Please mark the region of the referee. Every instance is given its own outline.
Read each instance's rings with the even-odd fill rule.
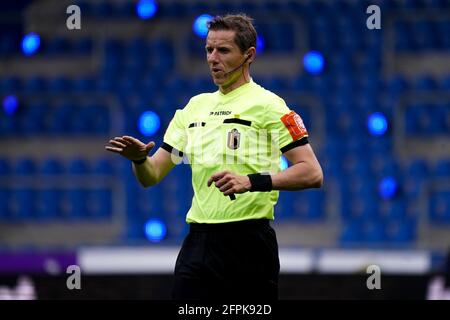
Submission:
[[[190,231],[184,241],[176,262],[173,292],[173,298],[181,300],[190,299],[200,300],[252,299],[272,300],[278,298],[279,261],[276,234],[269,222],[274,219],[274,207],[278,198],[279,190],[296,190],[321,187],[323,182],[322,170],[308,141],[308,133],[300,116],[287,107],[283,99],[255,83],[250,75],[249,68],[256,55],[256,31],[249,16],[241,14],[215,17],[208,25],[209,30],[205,45],[207,61],[213,82],[219,87],[217,92],[194,95],[183,109],[177,110],[166,131],[163,144],[152,156],[147,156],[155,145],[153,141],[146,144],[130,136],[116,137],[105,148],[131,160],[134,174],[145,188],[159,183],[173,167],[183,159],[187,159],[192,169],[192,182],[194,193],[191,207],[186,216],[186,221],[190,226]],[[280,173],[279,160],[282,153],[293,165]]]

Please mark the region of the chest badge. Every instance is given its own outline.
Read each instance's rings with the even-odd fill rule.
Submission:
[[[228,148],[235,150],[235,149],[239,148],[240,144],[240,133],[237,129],[233,129],[229,132],[228,133],[228,139],[227,144]]]

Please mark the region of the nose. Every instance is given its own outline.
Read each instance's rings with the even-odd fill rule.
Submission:
[[[212,52],[208,53],[207,54],[207,62],[210,63],[216,63],[218,62],[217,57],[217,51],[215,48]]]

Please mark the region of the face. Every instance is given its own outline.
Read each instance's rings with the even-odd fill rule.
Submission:
[[[235,32],[230,30],[219,30],[215,31],[209,31],[206,42],[207,61],[214,83],[220,87],[225,88],[229,87],[235,83],[241,78],[243,78],[242,73],[242,69],[238,67],[242,64],[246,57],[244,53],[242,53],[237,45],[234,41]],[[234,72],[229,73],[236,68],[239,68]]]

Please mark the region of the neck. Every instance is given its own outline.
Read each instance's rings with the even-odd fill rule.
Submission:
[[[245,84],[250,82],[250,76],[248,72],[241,72],[238,74],[238,78],[234,81],[233,80],[228,84],[223,85],[219,86],[219,89],[222,94],[226,94],[236,89]]]

